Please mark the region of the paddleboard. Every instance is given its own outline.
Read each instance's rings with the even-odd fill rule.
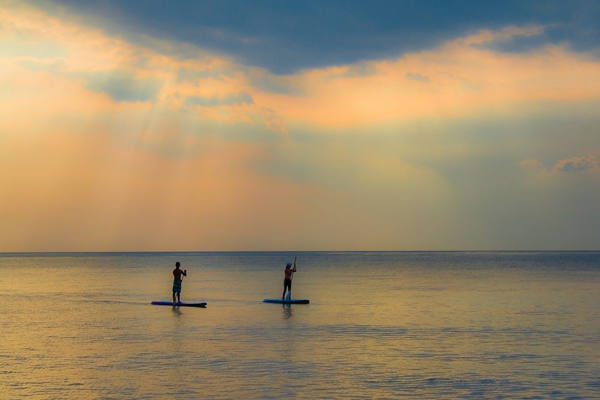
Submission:
[[[309,299],[288,299],[284,300],[280,299],[265,299],[262,301],[266,303],[287,304],[309,304]]]
[[[178,302],[174,303],[171,301],[152,301],[151,304],[153,305],[174,306],[196,307],[206,307],[207,303],[205,302],[194,302],[190,303],[186,302]]]

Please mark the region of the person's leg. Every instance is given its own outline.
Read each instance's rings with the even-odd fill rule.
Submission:
[[[282,296],[282,300],[285,300],[286,289],[288,292],[288,296],[291,296],[291,280],[285,280],[284,283],[284,291]]]
[[[282,300],[284,300],[288,285],[287,279],[286,281],[284,278],[284,285],[282,297]]]
[[[174,280],[173,287],[173,304],[177,303],[176,302],[176,295],[179,303],[180,302],[181,292],[181,282],[175,281]]]

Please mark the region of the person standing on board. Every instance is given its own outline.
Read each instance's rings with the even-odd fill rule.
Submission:
[[[180,300],[181,294],[182,282],[183,276],[187,276],[187,270],[180,270],[180,262],[176,262],[176,267],[173,271],[174,278],[172,292],[173,290],[173,304],[177,303],[176,302],[176,295],[177,297],[177,302],[180,303],[181,299]]]
[[[293,268],[291,263],[287,263],[284,273],[285,273],[284,283],[284,287],[283,291],[282,300],[286,299],[285,298],[286,291],[289,290],[289,296],[291,300],[291,289],[292,283],[293,273],[296,272],[296,261],[297,257],[295,257]]]

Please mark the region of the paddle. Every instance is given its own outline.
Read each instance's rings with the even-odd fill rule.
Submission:
[[[307,299],[291,299],[291,288],[284,300],[284,298],[270,299],[265,299],[262,301],[266,303],[285,304],[309,304],[309,300]],[[294,266],[293,270],[295,273],[296,269],[297,257],[295,257],[293,266]],[[287,271],[288,265],[286,265],[286,274],[287,276]],[[290,263],[286,263],[290,265],[292,264]],[[285,291],[285,286],[284,289]]]

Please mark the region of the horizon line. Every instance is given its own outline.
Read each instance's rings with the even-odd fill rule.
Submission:
[[[516,250],[505,249],[503,250],[169,250],[165,251],[161,250],[137,250],[115,251],[0,251],[0,255],[23,254],[117,254],[164,253],[520,253],[535,252],[539,253],[562,252],[600,252],[600,249],[580,249],[576,250],[572,249],[548,249],[542,250],[538,249]]]

